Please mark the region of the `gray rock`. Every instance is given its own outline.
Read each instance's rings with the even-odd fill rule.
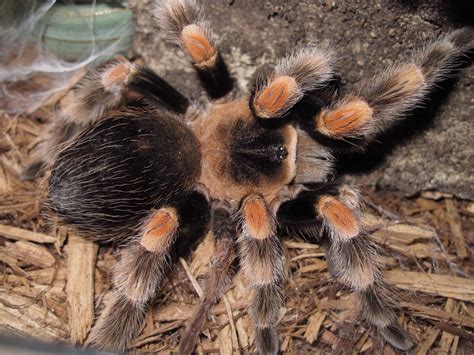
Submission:
[[[349,90],[361,78],[379,73],[388,65],[404,57],[425,41],[450,30],[473,22],[474,9],[471,0],[404,1],[400,0],[293,1],[275,0],[271,1],[213,0],[202,2],[214,30],[221,40],[221,50],[242,91],[246,91],[256,69],[266,65],[274,65],[275,61],[296,46],[306,44],[330,44],[337,52],[344,86]],[[460,78],[449,82],[427,102],[424,109],[415,111],[406,122],[382,136],[379,144],[374,144],[366,156],[357,156],[343,161],[341,170],[352,173],[350,180],[364,184],[373,184],[381,188],[398,190],[406,194],[415,194],[424,190],[436,190],[452,193],[461,198],[474,199],[474,130],[471,118],[474,104],[474,66],[463,70]],[[151,67],[185,94],[196,100],[202,99],[204,93],[184,55],[174,47],[165,43],[154,26],[151,17],[152,1],[129,0],[137,21],[135,49]]]

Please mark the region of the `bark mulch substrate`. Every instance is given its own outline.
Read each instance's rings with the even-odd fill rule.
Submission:
[[[85,341],[94,319],[107,299],[111,288],[111,269],[116,260],[114,247],[110,245],[100,246],[88,242],[60,227],[54,218],[46,218],[41,200],[44,195],[44,185],[41,180],[26,182],[19,180],[19,174],[41,140],[44,124],[52,115],[47,109],[39,109],[28,116],[0,114],[0,266],[2,273],[0,292],[0,332],[31,337],[47,342],[80,344]],[[437,192],[424,193],[418,198],[402,198],[394,194],[362,187],[367,204],[366,223],[377,240],[386,246],[386,279],[400,291],[402,311],[400,321],[416,341],[415,354],[435,353],[440,354],[471,353],[474,343],[474,268],[471,246],[474,239],[474,203],[458,200]],[[281,310],[278,328],[282,353],[328,353],[334,351],[338,343],[353,353],[397,353],[389,346],[384,344],[375,332],[361,325],[351,326],[353,302],[349,292],[329,278],[322,247],[295,239],[287,239],[286,245],[291,277],[287,285],[285,306]],[[185,322],[198,301],[200,292],[199,282],[206,270],[213,246],[211,236],[206,236],[191,252],[178,260],[175,268],[147,315],[145,325],[130,350],[167,353],[175,351]],[[249,293],[239,272],[223,299],[213,310],[213,317],[207,324],[197,349],[198,353],[248,353],[254,350],[251,327],[246,309]]]

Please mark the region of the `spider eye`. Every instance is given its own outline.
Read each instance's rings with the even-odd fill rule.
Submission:
[[[288,155],[288,153],[287,149],[283,146],[279,146],[276,152],[276,159],[280,161],[284,160]]]

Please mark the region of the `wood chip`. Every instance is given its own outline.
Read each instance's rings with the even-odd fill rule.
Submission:
[[[445,254],[438,250],[437,251],[438,247],[432,244],[424,243],[417,243],[410,245],[406,245],[393,243],[386,240],[380,240],[379,238],[375,238],[379,243],[392,250],[404,255],[421,259],[425,258],[438,259],[451,259],[450,256]]]
[[[30,298],[8,293],[0,293],[0,333],[31,338],[36,338],[46,342],[60,342],[68,336],[68,328],[60,320],[60,319],[49,311],[46,315],[43,306],[35,303],[30,304],[31,300]],[[9,305],[21,306],[29,303],[29,307],[10,307]]]
[[[451,348],[451,350],[450,355],[454,355],[458,354],[457,350],[458,348],[459,340],[459,336],[456,336],[453,341]]]
[[[62,281],[66,280],[66,268],[60,268],[56,271],[54,266],[48,268],[28,271],[27,275],[29,279],[39,284],[44,285],[48,285],[52,282],[54,277],[56,282],[58,281]],[[15,283],[19,283],[19,278],[15,275],[6,275],[6,282],[14,284]]]
[[[187,276],[200,299],[204,299],[204,293],[201,287],[192,273],[188,265],[184,259],[180,258],[179,260],[184,269]]]
[[[320,253],[314,253],[302,254],[295,257],[291,259],[290,258],[290,262],[292,262],[308,258],[314,258],[321,257],[326,255],[326,253],[322,252]]]
[[[226,295],[224,295],[223,298],[223,303],[224,303],[229,321],[230,329],[231,327],[232,343],[236,346],[234,347],[239,348],[239,345],[237,333],[234,319],[231,307]]]
[[[387,244],[397,243],[398,244],[409,245],[417,241],[428,241],[432,239],[435,235],[435,231],[431,228],[424,228],[419,226],[415,226],[406,224],[395,224],[379,230],[372,234],[377,240],[383,241],[387,241]]]
[[[415,272],[410,272],[395,270],[385,272],[385,277],[388,282],[402,289],[413,291],[418,291],[430,294],[472,302],[474,301],[474,280],[470,279],[446,275],[440,275]]]
[[[461,326],[473,328],[474,330],[474,318],[468,317],[438,309],[409,302],[401,302],[401,306],[408,309],[413,313],[427,319],[439,319],[450,322],[450,323]]]
[[[456,249],[457,256],[461,259],[467,259],[468,254],[463,234],[461,228],[461,220],[457,209],[452,199],[446,199],[445,201],[448,220],[453,237]]]
[[[337,336],[335,334],[328,330],[324,330],[326,331],[322,332],[320,339],[322,343],[328,344],[329,345],[334,348],[335,347],[338,340]]]
[[[194,276],[195,274],[198,279],[200,275],[205,274],[209,268],[210,260],[214,250],[214,237],[212,233],[208,233],[205,237],[199,244],[194,252],[192,256],[192,260],[189,266],[191,271]]]
[[[423,198],[417,198],[417,205],[419,206],[414,208],[402,207],[404,214],[409,215],[411,215],[422,212],[431,211],[443,208],[443,207],[440,203],[430,200]]]
[[[320,246],[317,244],[306,243],[300,242],[284,241],[284,245],[289,249],[320,249]]]
[[[9,266],[12,271],[15,275],[7,275],[7,281],[9,277],[12,278],[17,278],[17,280],[20,276],[22,281],[25,277],[28,277],[28,273],[26,273],[19,265],[18,267],[19,261],[15,258],[10,256],[5,249],[6,248],[0,248],[0,261]]]
[[[0,235],[1,235],[9,239],[18,240],[22,240],[29,241],[42,244],[49,243],[56,243],[56,238],[48,235],[19,228],[6,225],[0,224]]]
[[[219,350],[219,354],[224,355],[232,355],[233,353],[233,346],[231,330],[230,325],[226,325],[220,330],[217,342]],[[226,322],[228,317],[223,315],[219,317],[221,324]]]
[[[94,321],[94,273],[98,247],[96,243],[84,239],[71,233],[68,240],[67,286],[66,289],[70,331],[70,342],[73,344],[83,343]]]
[[[45,268],[53,266],[55,264],[56,260],[50,251],[46,247],[26,241],[21,240],[16,242],[6,242],[4,247],[0,247],[0,251],[4,252],[11,257],[15,258],[20,261],[28,265],[32,265],[37,266],[41,268]]]
[[[433,200],[438,201],[444,198],[453,198],[453,195],[449,193],[440,192],[436,191],[425,191],[420,195],[424,198]]]
[[[472,202],[468,204],[466,208],[466,212],[472,216],[474,216],[474,202]]]
[[[313,259],[311,262],[311,264],[300,267],[298,270],[299,273],[308,273],[312,272],[325,270],[327,267],[327,262],[319,259]]]
[[[441,337],[439,344],[441,354],[448,354],[450,348],[452,343],[453,343],[455,337],[456,336],[446,331],[443,331]],[[445,311],[451,313],[457,313],[457,306],[456,301],[452,299],[448,299],[445,306]]]
[[[322,324],[325,319],[326,315],[325,313],[317,312],[309,318],[308,324],[306,330],[304,334],[304,337],[309,344],[312,344],[317,338]]]
[[[288,351],[290,345],[291,337],[289,336],[285,336],[283,340],[280,347],[280,350],[282,353]]]
[[[435,328],[431,328],[424,336],[423,339],[424,339],[418,346],[415,350],[415,355],[422,355],[427,354],[429,350],[433,344],[436,340],[440,332],[440,330]]]

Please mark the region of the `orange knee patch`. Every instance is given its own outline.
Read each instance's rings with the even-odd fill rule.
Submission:
[[[340,107],[334,110],[322,112],[317,119],[317,130],[328,136],[336,138],[341,138],[345,136],[357,135],[362,127],[372,119],[373,114],[373,110],[364,100],[355,99],[344,104]]]
[[[162,208],[155,212],[146,225],[140,243],[144,248],[151,252],[157,252],[166,249],[177,230],[179,224],[176,210],[173,208]]]
[[[203,29],[197,25],[193,24],[185,26],[182,32],[181,37],[184,47],[187,52],[191,57],[194,62],[198,65],[205,65],[210,64],[211,61],[215,60],[217,51],[213,45]]]
[[[295,100],[298,96],[298,86],[294,78],[287,76],[280,76],[275,78],[272,82],[261,91],[256,94],[253,104],[257,115],[261,118],[270,118],[277,117],[290,108],[295,102]]]
[[[333,196],[322,196],[317,205],[317,209],[320,215],[327,221],[329,225],[339,237],[346,239],[354,237],[358,235],[360,231],[359,224],[356,218],[346,205]]]
[[[102,83],[106,90],[109,90],[116,86],[125,85],[129,77],[133,70],[133,65],[128,62],[123,62],[117,64],[106,70],[102,77]]]
[[[245,201],[243,208],[244,219],[245,223],[245,227],[247,231],[252,238],[259,239],[265,239],[271,236],[273,232],[273,228],[271,216],[269,214],[265,202],[262,198],[256,197]]]

